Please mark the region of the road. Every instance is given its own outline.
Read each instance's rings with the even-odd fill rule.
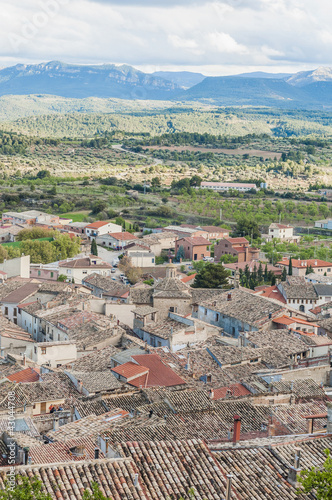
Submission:
[[[124,148],[119,144],[115,144],[117,145],[112,145],[112,148],[122,152],[128,153],[140,156],[145,158],[151,161],[152,159],[154,163],[156,165],[162,165],[163,163],[163,161],[159,159],[152,158],[148,155],[131,151],[128,150]]]
[[[110,251],[105,248],[98,246],[98,256],[106,262],[107,262],[112,265],[113,265],[113,260],[123,253],[122,251]],[[116,277],[118,279],[121,272],[118,268],[116,268],[116,272],[112,273],[112,277]]]

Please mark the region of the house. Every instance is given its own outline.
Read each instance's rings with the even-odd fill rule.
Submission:
[[[85,233],[85,228],[90,224],[87,222],[72,222],[70,223],[66,223],[63,227],[63,231],[67,232],[71,232],[76,234],[77,235],[84,235]]]
[[[155,265],[155,254],[148,248],[139,246],[134,243],[134,244],[127,246],[124,254],[129,257],[133,266],[142,268],[146,267],[150,267]]]
[[[64,275],[70,280],[76,283],[82,283],[83,279],[90,274],[95,273],[105,276],[110,276],[112,267],[110,264],[104,261],[99,257],[93,255],[89,255],[91,256],[81,258],[73,259],[68,259],[59,263],[59,273]]]
[[[315,274],[323,275],[332,276],[332,263],[317,259],[309,259],[305,260],[301,259],[292,259],[292,276],[305,276],[309,268],[311,268]],[[288,275],[289,269],[289,259],[284,258],[276,264],[282,268],[285,267]]]
[[[175,234],[177,238],[190,237],[203,237],[207,238],[208,234],[207,232],[200,228],[191,227],[183,226],[172,226],[172,225],[166,227],[161,230],[164,232],[171,233]]]
[[[237,257],[239,263],[245,262],[249,262],[254,260],[258,260],[259,256],[259,249],[254,248],[249,245],[249,241],[243,237],[238,237],[236,238],[223,238],[215,245],[214,250],[214,254],[216,262],[222,261],[223,255],[231,255]]]
[[[201,229],[207,232],[209,234],[206,236],[208,240],[218,240],[224,238],[228,238],[229,236],[230,231],[227,229],[221,227],[211,226],[201,226]]]
[[[209,247],[211,243],[208,239],[201,237],[191,237],[179,238],[175,243],[175,255],[177,255],[181,246],[184,251],[184,258],[195,261],[201,260],[205,257],[210,257],[210,252]]]
[[[91,239],[95,239],[100,236],[105,235],[109,233],[117,233],[122,231],[122,226],[110,222],[104,221],[97,221],[87,225],[85,228],[85,233],[87,237]]]
[[[17,212],[4,212],[2,215],[2,222],[7,223],[9,222],[13,224],[26,224],[33,225],[38,223],[41,224],[48,224],[52,225],[56,224],[56,225],[60,224],[59,220],[59,216],[53,215],[35,210],[29,210],[31,211]]]
[[[287,276],[286,281],[278,284],[278,288],[287,302],[292,308],[297,309],[301,312],[310,313],[311,309],[332,301],[332,285],[324,284],[314,284],[307,282],[303,276]]]
[[[117,232],[109,234],[105,234],[98,237],[96,239],[97,244],[115,249],[116,250],[122,250],[131,243],[139,239],[134,235],[128,232],[124,231],[125,232]]]
[[[43,365],[47,366],[51,368],[56,368],[74,361],[77,359],[77,350],[75,342],[67,341],[57,341],[55,342],[47,342],[35,343],[32,356],[32,360],[39,365]]]
[[[92,273],[94,274],[89,275],[82,280],[82,284],[92,290],[92,294],[100,298],[104,298],[108,300],[124,303],[128,302],[130,288],[121,283],[116,282],[109,277],[102,276],[96,273]]]
[[[239,274],[240,270],[244,271],[247,265],[250,272],[254,272],[254,268],[256,267],[256,272],[261,264],[264,272],[267,266],[267,271],[272,273],[276,276],[280,277],[282,273],[280,268],[264,262],[262,263],[256,260],[253,260],[248,262],[227,263],[223,263],[223,267],[231,272],[231,275],[233,278],[236,273]]]
[[[20,321],[19,315],[20,313],[18,307],[21,303],[27,302],[29,297],[33,296],[38,290],[41,285],[38,283],[34,283],[33,282],[24,284],[8,294],[1,299],[1,310],[4,317],[8,319],[15,324],[21,326]]]
[[[23,353],[29,358],[32,359],[33,345],[33,340],[31,335],[18,326],[8,320],[2,316],[0,316],[0,351],[2,356],[6,356],[8,353],[20,355]]]
[[[225,333],[233,337],[238,337],[241,332],[250,331],[257,331],[263,328],[267,329],[272,326],[273,319],[283,314],[286,310],[284,305],[269,300],[244,290],[234,289],[235,290],[223,292],[209,300],[204,300],[198,301],[193,306],[192,317],[223,329]]]
[[[6,273],[8,278],[15,277],[26,278],[30,278],[30,255],[23,255],[20,257],[6,260],[2,263],[0,263],[0,271]]]
[[[39,280],[56,281],[58,281],[57,280],[59,276],[59,270],[57,264],[52,263],[50,264],[30,264],[30,278],[34,278]]]
[[[153,387],[170,387],[181,386],[185,384],[185,381],[179,376],[167,365],[165,365],[157,354],[141,354],[139,355],[133,355],[131,361],[113,368],[111,368],[112,373],[121,381],[138,388],[142,387],[146,388]]]
[[[179,236],[172,232],[161,232],[159,233],[155,233],[143,236],[141,241],[143,245],[149,248],[151,252],[155,254],[156,256],[160,256],[163,250],[174,250],[175,246],[175,241],[177,238]]]
[[[242,183],[233,183],[211,182],[202,182],[200,186],[196,189],[210,189],[214,191],[225,192],[229,191],[230,190],[235,190],[240,192],[244,192],[252,190],[257,190],[257,188],[256,184]]]
[[[315,221],[315,223],[314,227],[316,228],[327,229],[332,230],[332,219],[325,219],[323,220]]]
[[[208,335],[206,325],[189,318],[170,312],[168,318],[164,320],[158,321],[158,309],[146,306],[133,309],[134,317],[134,324],[133,329],[136,335],[148,344],[154,347],[167,347],[174,351],[182,349],[189,345],[193,345],[201,341],[205,341]]]
[[[297,242],[302,238],[299,236],[294,236],[294,228],[291,226],[278,223],[271,223],[269,227],[268,234],[266,238],[268,242],[274,239],[278,239],[283,241],[292,242]]]

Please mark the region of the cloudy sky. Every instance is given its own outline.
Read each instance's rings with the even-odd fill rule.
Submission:
[[[305,69],[313,69],[321,65],[332,66],[332,10],[328,0],[136,0],[1,0],[0,33],[0,67],[20,63],[33,63],[56,60],[72,63],[126,63],[150,72],[160,70],[183,70],[199,71],[209,75],[228,74],[250,71],[292,72]]]

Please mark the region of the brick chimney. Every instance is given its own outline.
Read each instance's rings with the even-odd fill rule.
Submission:
[[[233,440],[233,445],[234,445],[240,440],[241,426],[241,418],[239,415],[235,415],[234,417],[234,421]]]

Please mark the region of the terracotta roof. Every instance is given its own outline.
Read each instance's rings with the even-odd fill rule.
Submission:
[[[110,232],[109,236],[116,240],[123,241],[130,240],[134,240],[138,239],[137,236],[134,235],[128,232],[124,231],[125,232],[111,233]]]
[[[183,283],[187,283],[195,279],[195,278],[197,274],[198,273],[194,273],[194,274],[181,278],[181,280]]]
[[[31,446],[29,449],[29,455],[32,464],[44,464],[79,461],[93,460],[96,446],[94,440],[88,437],[82,437],[84,438],[72,439],[62,442],[50,443],[37,446]],[[99,449],[99,457],[100,459],[104,458],[103,453]]]
[[[214,389],[214,393],[212,399],[216,400],[225,398],[228,393],[230,396],[237,397],[249,395],[252,393],[240,383],[235,383],[237,384],[231,384],[231,385],[216,389]]]
[[[267,287],[260,291],[260,290],[254,293],[256,293],[263,297],[267,298],[271,298],[279,301],[286,304],[287,302],[280,291],[276,285],[273,286]]]
[[[111,371],[120,375],[126,379],[128,383],[132,380],[137,378],[137,377],[145,375],[149,373],[149,369],[143,366],[138,365],[132,362],[128,362],[111,369]]]
[[[91,223],[86,226],[86,228],[95,229],[97,229],[106,225],[109,224],[109,221],[96,221],[92,223]]]
[[[245,243],[249,244],[249,242],[246,238],[242,237],[237,237],[233,238],[227,237],[225,238],[223,238],[232,244],[236,244]]]
[[[39,369],[33,369],[29,367],[14,374],[7,376],[7,379],[13,382],[22,383],[35,382],[39,381]]]
[[[59,267],[64,268],[92,268],[90,269],[99,268],[106,268],[110,269],[112,267],[109,263],[105,262],[100,259],[96,258],[96,264],[93,264],[91,261],[95,259],[87,257],[85,258],[81,258],[69,261],[64,261],[59,263]]]
[[[33,294],[38,290],[40,285],[37,283],[27,283],[2,298],[2,302],[18,304]]]
[[[146,376],[141,377],[132,381],[131,384],[137,387],[141,385],[148,387],[159,386],[164,387],[168,387],[180,385],[185,384],[185,381],[174,372],[170,367],[165,365],[161,360],[159,356],[155,354],[147,354],[143,355],[136,355],[131,358],[140,365],[145,367],[149,369],[148,380],[145,380]]]
[[[203,237],[185,237],[177,240],[177,244],[182,241],[183,241],[193,246],[207,246],[211,244],[211,242],[205,238]]]
[[[303,268],[310,267],[314,268],[325,267],[332,267],[332,263],[330,262],[325,261],[317,259],[292,259],[292,267],[299,268]],[[286,259],[286,258],[281,261],[277,263],[280,264],[287,266],[289,265],[289,259]]]

